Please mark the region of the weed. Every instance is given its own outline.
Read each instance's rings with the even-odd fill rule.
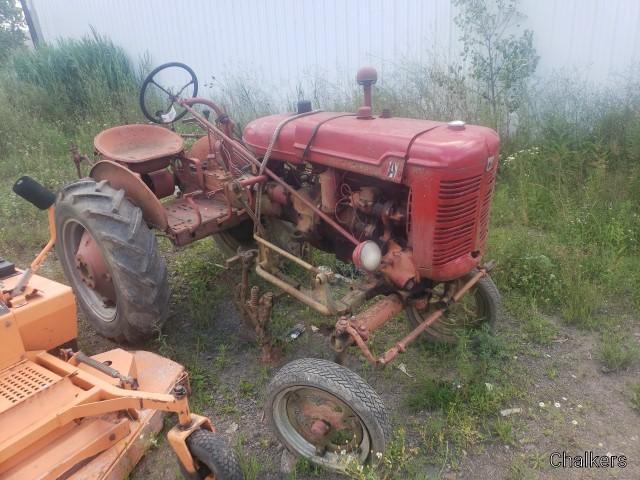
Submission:
[[[557,327],[555,325],[545,318],[532,306],[531,313],[527,314],[526,315],[523,325],[523,330],[529,340],[536,344],[546,346],[550,345],[554,338],[556,338],[558,331]]]
[[[542,470],[548,463],[548,458],[547,454],[538,452],[533,452],[527,456],[527,460],[530,467],[535,470]]]
[[[428,378],[421,382],[410,396],[408,400],[408,406],[414,410],[446,410],[450,405],[454,403],[457,397],[457,389],[454,383]]]
[[[239,436],[234,445],[234,450],[237,456],[239,464],[245,480],[256,480],[259,478],[259,474],[261,470],[260,466],[261,462],[257,457],[247,452],[244,446],[244,439]]]
[[[137,93],[139,79],[135,68],[122,48],[116,46],[111,41],[94,30],[91,36],[76,40],[59,40],[56,45],[45,45],[33,51],[23,52],[14,56],[12,65],[16,81],[21,83],[23,89],[29,89],[31,93],[37,97],[41,113],[48,116],[51,121],[67,118],[77,121],[88,116],[102,115],[109,110],[125,114],[130,111],[130,103]]]
[[[498,436],[503,442],[510,444],[515,440],[510,422],[499,419],[487,425],[486,418],[496,417],[502,405],[517,395],[518,388],[513,383],[509,360],[512,356],[507,342],[500,336],[493,336],[482,330],[471,335],[461,335],[455,348],[452,352],[456,366],[456,374],[453,380],[434,379],[426,375],[418,380],[407,399],[409,407],[416,410],[428,410],[434,412],[427,424],[418,429],[427,455],[432,463],[439,465],[456,462],[459,453],[494,435]]]
[[[234,415],[239,412],[236,406],[236,399],[234,394],[232,390],[226,385],[222,385],[219,390],[222,395],[222,402],[217,404],[216,408],[221,414],[230,415]]]
[[[320,476],[325,472],[322,468],[303,457],[299,457],[296,462],[294,470],[290,475],[289,480],[296,480],[298,477],[298,475],[313,476]]]
[[[602,334],[600,350],[601,360],[606,370],[613,372],[622,370],[627,368],[636,360],[640,357],[640,349],[635,342],[634,339],[629,337],[628,333],[621,332],[609,331]]]
[[[255,385],[251,382],[244,379],[239,382],[239,388],[242,395],[249,397],[253,397],[255,394]]]
[[[218,352],[215,357],[214,364],[216,370],[222,370],[224,367],[226,363],[226,357],[227,345],[225,344],[220,344]]]
[[[633,407],[639,411],[640,411],[640,383],[635,383],[631,388],[631,403]]]
[[[491,428],[496,437],[503,443],[507,445],[515,445],[515,434],[512,420],[507,419],[497,418],[493,423]]]
[[[526,463],[521,457],[516,457],[512,462],[509,469],[509,480],[536,480],[538,476]]]
[[[410,465],[410,461],[418,454],[419,450],[415,448],[408,448],[406,444],[405,431],[401,428],[396,430],[384,454],[379,453],[375,453],[377,458],[373,460],[377,466],[359,464],[354,458],[345,458],[345,473],[347,477],[356,480],[389,480],[395,478],[399,478],[406,474]]]

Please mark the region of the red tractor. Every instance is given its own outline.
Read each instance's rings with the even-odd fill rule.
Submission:
[[[499,138],[493,130],[456,121],[447,123],[395,117],[387,110],[374,116],[371,100],[377,74],[373,68],[362,68],[356,78],[364,90],[364,103],[355,114],[312,110],[309,101],[298,101],[297,112],[267,116],[248,123],[240,139],[234,136],[236,127],[224,110],[211,101],[197,96],[198,80],[186,64],[168,63],[153,70],[141,85],[140,104],[144,115],[154,123],[174,125],[181,118],[202,128],[200,137],[187,151],[182,136],[165,126],[147,124],[125,125],[105,130],[94,137],[96,160],[87,177],[66,187],[59,194],[56,207],[58,254],[85,314],[99,333],[116,340],[136,341],[149,337],[165,318],[169,295],[165,262],[157,252],[154,229],[165,235],[178,247],[212,235],[229,255],[228,263],[241,266],[241,279],[235,291],[236,304],[258,335],[266,361],[271,353],[268,325],[274,296],[249,286],[250,271],[324,315],[338,319],[330,339],[333,348],[341,354],[356,345],[370,363],[384,365],[390,362],[420,335],[442,342],[454,342],[460,329],[494,324],[500,315],[499,293],[488,275],[491,264],[482,264],[498,162]],[[289,450],[330,468],[339,469],[344,463],[340,451],[364,463],[383,451],[390,429],[384,406],[374,391],[359,376],[335,363],[308,358],[287,364],[269,385],[266,409],[275,431]],[[367,346],[372,333],[404,310],[414,330],[378,356]],[[334,254],[340,261],[354,264],[360,274],[349,279],[325,266],[311,264],[306,253],[311,247]],[[172,89],[157,79],[176,69],[187,73],[184,86]],[[289,261],[308,273],[308,283],[289,276],[283,266]]]

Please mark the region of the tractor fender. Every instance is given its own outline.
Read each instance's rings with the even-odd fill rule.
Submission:
[[[107,180],[113,188],[124,190],[126,197],[133,203],[142,210],[143,216],[146,222],[159,230],[166,231],[168,227],[168,223],[166,211],[159,200],[143,181],[139,175],[113,161],[107,160],[103,160],[96,163],[90,170],[89,176],[97,181]]]
[[[200,159],[199,160],[204,163],[207,159],[207,156],[211,153],[210,148],[210,144],[209,139],[206,135],[196,141],[192,146],[189,152],[188,157]]]

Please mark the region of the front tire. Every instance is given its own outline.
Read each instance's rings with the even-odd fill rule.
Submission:
[[[196,479],[205,479],[211,474],[215,475],[216,480],[243,480],[243,474],[236,456],[222,437],[217,434],[207,430],[200,429],[191,434],[187,439],[187,445],[190,452],[196,461],[197,469],[197,474]]]
[[[491,332],[502,317],[501,298],[498,290],[495,284],[489,276],[485,275],[478,281],[476,285],[463,296],[459,303],[452,305],[450,309],[424,331],[423,336],[428,340],[434,343],[451,344],[456,344],[461,331],[478,330],[486,324]],[[405,311],[409,321],[414,328],[420,324],[431,313],[438,308],[436,294],[435,303],[430,304],[424,311],[418,311],[415,307],[409,306]],[[468,275],[456,281],[458,288],[468,281],[478,271],[474,270]]]
[[[308,358],[293,361],[281,368],[268,385],[265,410],[271,427],[285,447],[293,454],[304,457],[313,463],[334,471],[343,471],[348,461],[360,464],[375,462],[381,457],[391,436],[391,428],[386,408],[378,395],[361,377],[346,368],[326,360]]]
[[[155,237],[144,221],[141,210],[124,197],[124,190],[116,190],[106,181],[95,182],[91,179],[83,179],[67,186],[59,193],[55,209],[57,239],[56,252],[81,307],[91,324],[99,334],[119,342],[125,341],[133,343],[151,338],[164,321],[168,312],[169,289],[165,262],[158,253]],[[90,256],[94,263],[88,262],[80,256],[81,242],[92,244]],[[94,278],[93,271],[102,271],[101,282]],[[98,263],[101,268],[90,268]]]

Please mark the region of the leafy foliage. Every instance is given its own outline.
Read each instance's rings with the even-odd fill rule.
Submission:
[[[454,20],[461,31],[460,39],[463,45],[462,58],[469,63],[471,76],[476,80],[480,95],[487,101],[490,107],[494,127],[500,126],[500,115],[504,113],[508,114],[517,110],[524,97],[527,80],[535,72],[539,58],[533,45],[533,32],[527,29],[520,33],[515,32],[523,16],[517,9],[518,0],[453,0],[460,11]]]
[[[13,51],[23,46],[26,40],[25,29],[26,31],[26,23],[21,9],[16,4],[16,0],[0,0],[0,63],[6,61]]]

